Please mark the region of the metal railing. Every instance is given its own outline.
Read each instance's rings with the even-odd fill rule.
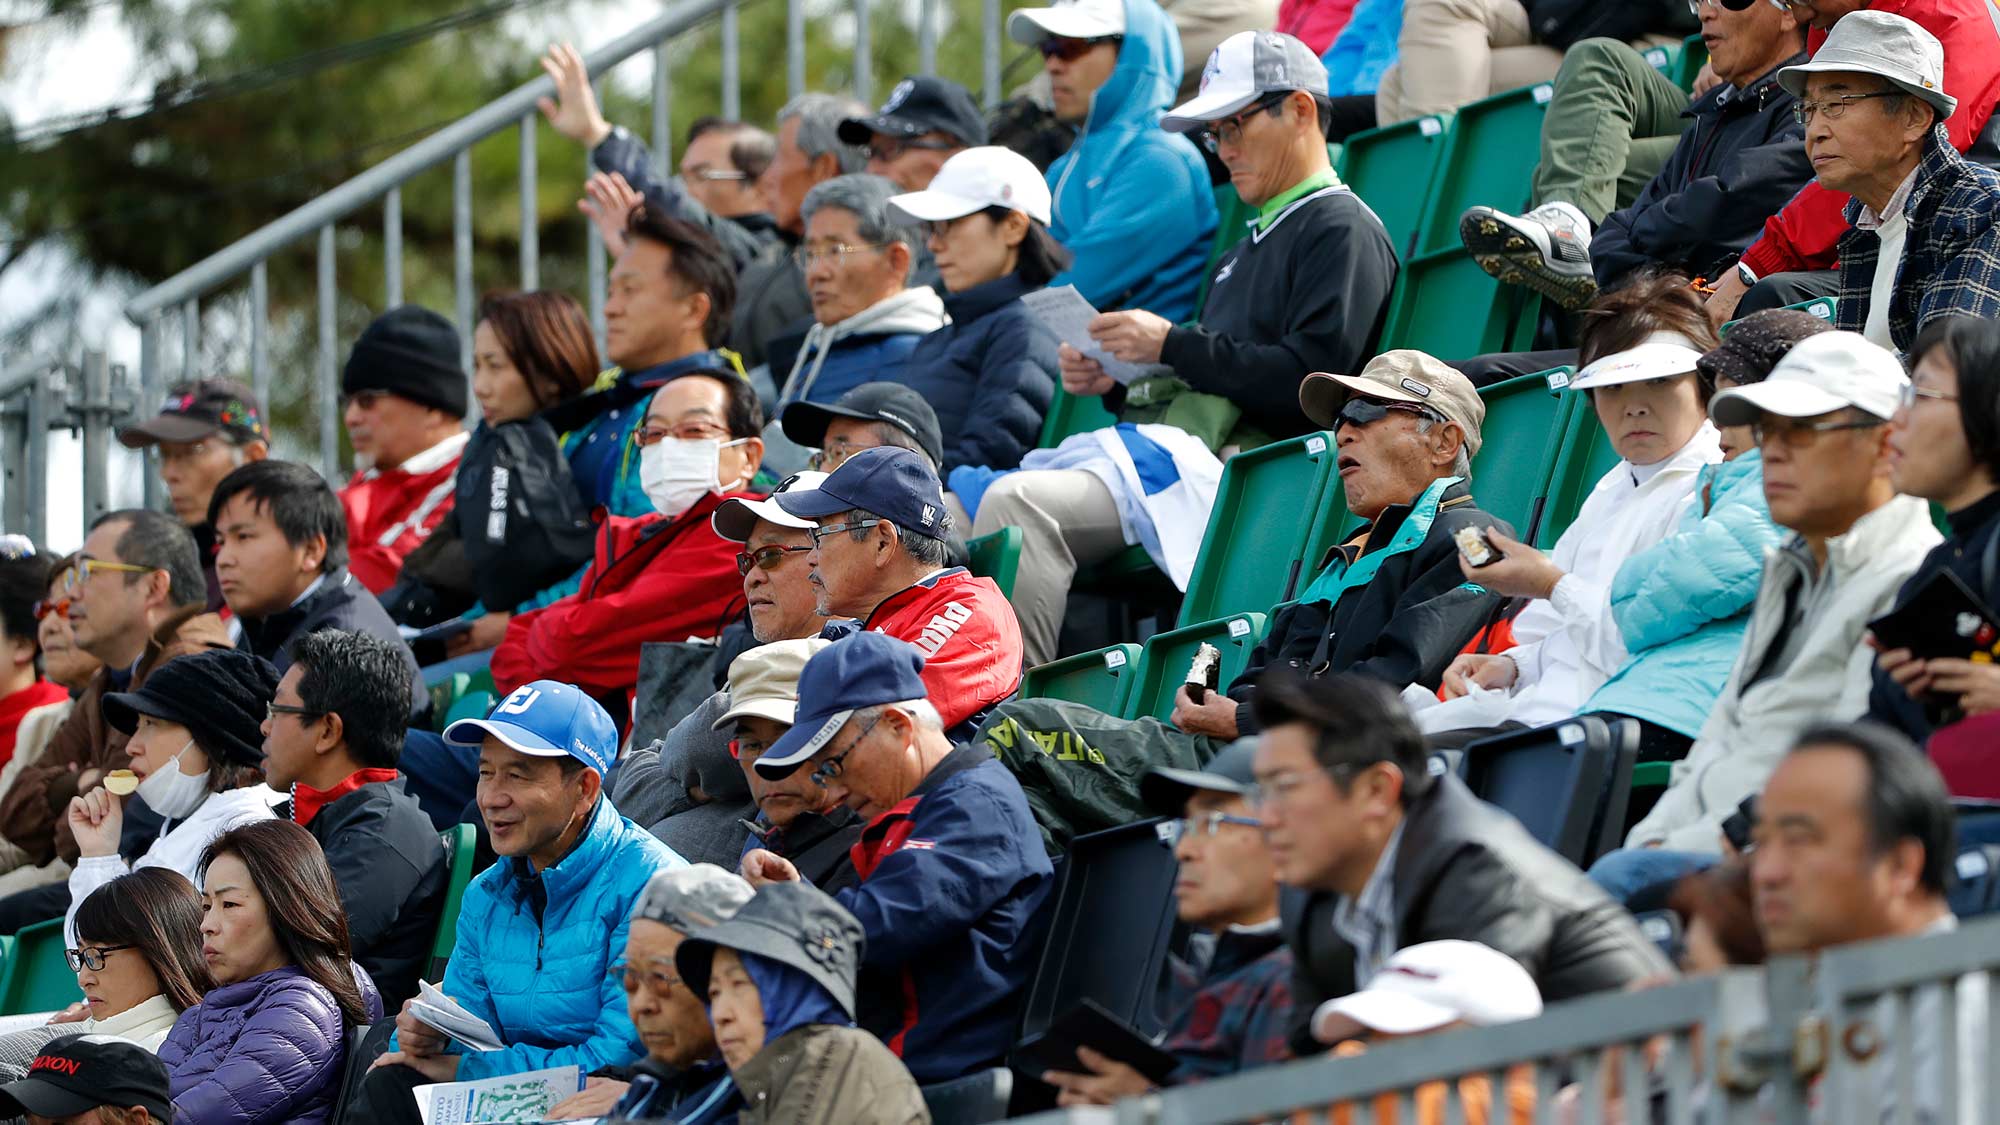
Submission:
[[[81,496],[84,526],[110,509],[109,450],[117,422],[134,409],[123,365],[109,365],[103,352],[85,352],[80,366],[68,365],[51,356],[35,356],[0,370],[0,528],[27,534],[37,545],[47,545],[50,432],[68,428],[82,440]]]
[[[203,303],[228,287],[247,285],[251,384],[267,409],[271,384],[269,258],[286,248],[316,237],[317,286],[314,376],[318,466],[329,479],[337,478],[339,445],[336,233],[339,225],[370,205],[380,205],[386,304],[392,307],[403,300],[402,186],[416,175],[452,162],[454,316],[468,357],[474,307],[472,146],[509,128],[519,130],[520,287],[533,290],[539,279],[536,149],[537,99],[555,91],[546,76],[523,84],[130,300],[123,311],[140,332],[140,382],[143,402],[156,403],[164,391],[169,322],[178,321],[181,378],[199,373]],[[589,72],[601,84],[604,73],[643,52],[652,55],[650,139],[662,160],[672,151],[671,62],[668,48],[674,39],[714,19],[720,20],[721,110],[729,118],[741,114],[739,13],[775,16],[774,4],[763,0],[674,0],[661,14],[584,56]],[[796,96],[806,85],[807,0],[785,0],[787,89]],[[1001,0],[982,0],[983,92],[988,105],[998,104],[1001,79]],[[872,93],[870,0],[845,0],[854,18],[851,89],[866,102]],[[586,239],[590,315],[602,349],[605,258],[599,240]],[[919,70],[935,72],[940,0],[918,0]],[[155,474],[146,474],[146,504],[157,507],[160,486]]]
[[[1536,1020],[1384,1043],[1357,1057],[1304,1061],[1126,1100],[1112,1107],[1061,1111],[1020,1119],[1026,1125],[1231,1125],[1254,1122],[1351,1122],[1355,1125],[1463,1125],[1475,1119],[1505,1125],[1518,1120],[1506,1094],[1510,1083],[1531,1085],[1536,1123],[1714,1125],[1965,1125],[2000,1120],[2000,1059],[1993,1050],[1991,1014],[2000,1011],[2000,917],[1969,922],[1955,932],[1858,944],[1810,958],[1778,957],[1766,967],[1693,978],[1641,992],[1599,995],[1553,1006]]]

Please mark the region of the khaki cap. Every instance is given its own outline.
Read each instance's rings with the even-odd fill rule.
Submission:
[[[1468,458],[1476,456],[1481,446],[1480,428],[1485,414],[1485,405],[1472,383],[1460,372],[1432,356],[1417,350],[1394,350],[1377,355],[1355,376],[1316,372],[1308,375],[1300,388],[1300,404],[1307,417],[1321,427],[1331,429],[1340,409],[1353,394],[1378,401],[1417,403],[1429,408],[1462,429]]]
[[[746,650],[733,661],[728,670],[729,709],[712,726],[719,731],[743,717],[760,717],[787,724],[795,722],[799,679],[805,665],[812,655],[834,643],[820,638],[771,642]]]

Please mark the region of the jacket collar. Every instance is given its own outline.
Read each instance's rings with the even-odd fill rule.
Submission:
[[[245,636],[251,643],[252,649],[261,655],[274,637],[278,643],[289,637],[298,626],[311,619],[326,606],[350,597],[349,587],[353,581],[346,567],[339,567],[315,580],[316,587],[285,610],[262,618],[237,615]]]
[[[202,1010],[211,1012],[236,1007],[248,1002],[272,988],[304,975],[297,965],[290,964],[228,985],[220,985],[206,994],[199,1006]]]
[[[1271,924],[1255,928],[1228,927],[1217,934],[1215,951],[1209,963],[1205,976],[1211,980],[1228,975],[1262,958],[1284,944],[1281,927],[1274,918]]]
[[[319,790],[303,783],[295,783],[291,789],[291,810],[293,822],[308,827],[321,811],[370,784],[399,785],[400,775],[394,768],[364,768],[353,773],[329,789]]]
[[[369,468],[356,479],[365,481],[375,479],[391,472],[412,476],[428,474],[446,468],[462,455],[463,449],[470,437],[470,433],[461,429],[430,447],[389,468]]]
[[[1725,116],[1761,112],[1769,101],[1792,98],[1777,81],[1778,72],[1786,67],[1807,62],[1809,55],[1802,51],[1784,60],[1741,89],[1722,83],[1693,101],[1681,116],[1693,118],[1712,112]]]
[[[732,1073],[731,1078],[743,1097],[747,1106],[757,1107],[774,1094],[779,1083],[792,1077],[795,1065],[812,1050],[812,1041],[834,1029],[829,1025],[808,1023],[766,1043],[753,1057]]]
[[[1958,512],[1946,514],[1953,538],[1961,540],[1968,539],[2000,517],[2000,489]]]
[[[788,858],[804,852],[820,843],[845,831],[854,824],[857,815],[842,805],[826,813],[804,813],[795,818],[789,826],[781,829],[766,822],[750,825],[766,846]]]
[[[1907,556],[1897,548],[1912,535],[1920,535],[1931,526],[1929,504],[1913,497],[1898,495],[1882,506],[1860,517],[1845,534],[1828,539],[1826,546],[1826,563],[1817,573],[1833,575],[1836,580],[1845,575],[1861,571],[1879,560],[1890,566]],[[1810,579],[1815,573],[1812,555],[1802,536],[1792,532],[1778,547],[1777,558],[1789,560],[1800,571],[1799,578]]]
[[[932,591],[948,579],[954,579],[960,576],[969,576],[970,572],[965,567],[946,567],[932,572],[911,585],[886,598],[873,609],[862,624],[862,628],[872,628],[877,619],[897,608],[901,602],[917,591]]]
[[[1353,559],[1380,549],[1390,543],[1422,498],[1422,493],[1410,502],[1391,505],[1385,508],[1374,521],[1353,533],[1346,542],[1332,547],[1321,561],[1322,570],[1337,555],[1348,556],[1350,565]],[[1469,503],[1472,499],[1468,486],[1462,479],[1445,489],[1439,501],[1439,511]]]
[[[962,325],[981,318],[1006,304],[1014,301],[1036,288],[1027,284],[1017,272],[1004,276],[960,292],[945,295],[942,301],[944,310],[954,325]]]
[[[935,765],[909,794],[888,810],[876,816],[865,828],[855,849],[873,848],[894,822],[909,817],[923,799],[949,780],[992,759],[993,755],[982,742],[967,742],[957,746]]]
[[[574,894],[596,877],[615,839],[622,834],[621,817],[608,798],[600,796],[590,814],[587,826],[569,852],[556,863],[536,875],[525,857],[508,857],[500,861],[501,879],[516,897],[527,895],[527,883],[531,878],[539,880],[548,905],[552,906]]]
[[[1906,215],[1915,211],[1927,197],[1956,166],[1965,163],[1965,159],[1951,146],[1944,124],[1938,123],[1924,142],[1921,156],[1908,191],[1902,202],[1902,208]],[[1854,226],[1866,206],[1858,199],[1850,198],[1844,209],[1844,215],[1850,227]]]

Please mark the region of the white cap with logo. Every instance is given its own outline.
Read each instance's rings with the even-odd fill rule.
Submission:
[[[1766,381],[1720,392],[1710,404],[1710,416],[1719,426],[1753,425],[1763,413],[1793,418],[1813,417],[1852,407],[1885,421],[1894,415],[1908,377],[1896,356],[1852,331],[1833,331],[1811,336],[1797,343],[1776,365]]]
[[[1329,86],[1329,76],[1320,59],[1303,42],[1288,34],[1266,30],[1235,33],[1216,47],[1207,60],[1196,97],[1166,112],[1161,126],[1169,131],[1189,132],[1242,111],[1269,93],[1298,91],[1324,96]]]
[[[1312,1035],[1329,1046],[1370,1031],[1392,1035],[1408,1035],[1430,1031],[1461,1021],[1478,1027],[1532,1019],[1542,1013],[1543,1002],[1536,982],[1518,962],[1484,944],[1460,940],[1439,940],[1410,946],[1393,953],[1362,990],[1322,1003],[1312,1016]]]
[[[1008,33],[1015,42],[1033,46],[1047,38],[1092,39],[1123,35],[1126,30],[1125,0],[1071,0],[1048,7],[1019,9],[1009,16]]]
[[[890,206],[918,221],[931,222],[955,219],[995,206],[1023,212],[1046,226],[1051,220],[1051,192],[1043,175],[1028,158],[1002,146],[985,146],[965,149],[945,160],[926,190],[892,196]]]

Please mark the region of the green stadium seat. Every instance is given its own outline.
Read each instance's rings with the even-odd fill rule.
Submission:
[[[1331,432],[1320,432],[1274,443],[1236,455],[1225,464],[1200,551],[1190,576],[1178,623],[1187,626],[1281,601],[1298,576],[1310,524],[1297,518],[1300,512],[1316,512],[1329,482],[1335,480],[1336,453]]]
[[[1838,306],[1838,298],[1831,296],[1822,296],[1784,306],[1783,309],[1803,311],[1829,323],[1833,323]],[[1740,320],[1725,322],[1719,330],[1719,335],[1726,337]]]
[[[1171,715],[1175,694],[1183,683],[1200,643],[1214,644],[1221,652],[1219,683],[1226,686],[1244,671],[1254,646],[1262,639],[1267,625],[1265,613],[1239,613],[1225,618],[1176,629],[1153,636],[1145,643],[1135,682],[1125,701],[1124,718],[1154,717],[1164,721]]]
[[[477,829],[471,824],[457,824],[441,835],[441,843],[447,854],[449,866],[448,882],[432,953],[429,980],[441,981],[444,968],[455,945],[456,925],[463,897],[471,879],[476,858]]]
[[[1482,448],[1473,462],[1473,493],[1481,509],[1511,524],[1517,535],[1526,535],[1548,495],[1549,483],[1578,396],[1552,391],[1546,372],[1522,376],[1481,389],[1487,411],[1482,428]]]
[[[1430,184],[1414,250],[1420,256],[1462,246],[1458,231],[1459,217],[1469,206],[1486,205],[1512,211],[1525,209],[1530,197],[1532,174],[1539,160],[1541,125],[1554,87],[1545,83],[1496,94],[1460,108],[1446,138],[1440,163]]]
[[[992,533],[967,541],[972,574],[992,579],[1004,596],[1011,598],[1023,548],[1024,536],[1020,527],[1005,527]]]
[[[58,1011],[82,998],[76,977],[67,962],[63,919],[59,918],[25,927],[18,932],[4,971],[0,976],[0,1016]]]
[[[1461,245],[1417,257],[1404,264],[1393,293],[1382,339],[1382,350],[1413,348],[1446,360],[1458,360],[1495,352],[1525,350],[1531,347],[1542,299],[1527,288],[1504,285],[1484,272]]]
[[[489,690],[470,690],[456,699],[446,713],[443,722],[439,728],[441,732],[459,719],[471,719],[484,718],[498,700],[497,694]]]
[[[1667,73],[1683,89],[1691,92],[1695,80],[1708,60],[1708,51],[1700,34],[1693,34],[1684,40],[1674,68]]]
[[[1064,658],[1028,669],[1024,675],[1019,695],[1023,699],[1054,699],[1086,705],[1109,715],[1121,715],[1135,676],[1142,650],[1138,644],[1125,643]]]
[[[1038,441],[1039,448],[1054,448],[1070,436],[1116,425],[1117,417],[1104,406],[1102,398],[1098,396],[1079,397],[1071,395],[1058,383]]]
[[[1580,393],[1569,392],[1564,396],[1575,399],[1560,449],[1550,475],[1548,497],[1543,518],[1534,545],[1544,549],[1550,548],[1574,519],[1597,482],[1621,459],[1599,422],[1588,398]]]
[[[1648,47],[1641,51],[1642,57],[1661,74],[1672,80],[1677,76],[1685,44],[1673,44]]]
[[[1337,171],[1341,178],[1380,218],[1399,258],[1408,258],[1432,179],[1440,162],[1451,125],[1450,118],[1430,115],[1358,133],[1347,139]]]
[[[431,706],[431,713],[434,723],[441,724],[442,718],[450,709],[451,705],[470,688],[471,676],[466,673],[456,673],[430,686]],[[436,729],[442,731],[442,726],[438,725]]]

